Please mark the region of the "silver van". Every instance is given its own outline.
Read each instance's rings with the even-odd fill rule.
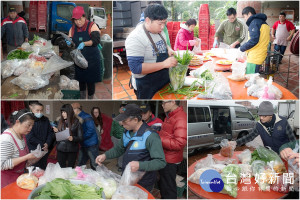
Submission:
[[[255,119],[245,106],[224,101],[188,101],[188,150],[190,154],[193,151],[198,148],[204,147],[220,143],[222,139],[235,140],[244,136],[248,134],[254,128],[255,124]]]

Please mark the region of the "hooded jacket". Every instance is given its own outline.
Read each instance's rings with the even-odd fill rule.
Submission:
[[[9,45],[17,47],[22,45],[22,43],[26,40],[24,39],[29,37],[29,34],[26,22],[22,17],[17,16],[15,20],[13,20],[9,17],[5,18],[1,23],[1,40],[6,32],[7,43],[9,44]]]
[[[159,133],[162,142],[163,150],[164,148],[165,158],[167,163],[178,163],[182,161],[183,159],[183,150],[187,143],[187,115],[184,111],[182,107],[178,107],[178,108],[171,112],[167,114],[167,116],[164,121],[162,125],[161,130]]]
[[[86,113],[83,111],[81,111],[78,115],[83,121],[82,125],[83,133],[83,140],[81,143],[82,146],[85,147],[90,147],[94,145],[98,144],[98,137],[95,124],[94,123],[92,116],[87,113]]]
[[[270,40],[270,28],[266,22],[267,18],[268,17],[264,14],[260,13],[258,14],[252,15],[247,21],[246,23],[249,28],[248,29],[249,40],[243,45],[239,49],[243,52],[247,51],[247,62],[259,65],[261,65],[265,59],[267,55],[267,50]]]
[[[193,49],[193,46],[190,45],[189,40],[193,40],[194,38],[194,33],[193,31],[189,31],[187,26],[184,24],[180,24],[181,28],[177,34],[174,47],[175,52],[177,50],[186,50],[187,48],[187,43],[188,45],[188,49],[191,50]]]

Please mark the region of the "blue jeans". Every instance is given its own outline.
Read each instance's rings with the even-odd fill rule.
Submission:
[[[88,147],[81,147],[79,152],[78,165],[79,166],[86,165],[86,164],[89,158],[90,160],[90,162],[91,168],[95,170],[97,166],[97,164],[95,162],[96,157],[99,155],[99,147],[97,143],[96,145],[95,145]]]
[[[286,46],[279,45],[275,44],[274,49],[276,52],[281,52],[279,53],[283,55],[280,56],[280,61],[279,59],[280,63],[282,59],[286,49]]]

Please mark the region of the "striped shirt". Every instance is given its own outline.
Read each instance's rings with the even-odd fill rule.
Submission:
[[[12,160],[14,158],[18,158],[19,156],[19,151],[17,147],[14,142],[13,138],[8,134],[4,134],[0,135],[1,157],[1,170],[6,170],[13,169],[14,167]],[[16,138],[15,134],[8,129],[7,129],[3,132],[7,132],[11,133],[18,144],[21,150],[22,150],[26,147],[25,140],[20,140],[17,136]]]

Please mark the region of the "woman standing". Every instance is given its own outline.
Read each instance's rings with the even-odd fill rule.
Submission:
[[[97,129],[97,133],[99,142],[99,147],[101,143],[101,136],[103,133],[103,122],[100,109],[99,107],[93,107],[91,111],[91,114],[93,118],[94,122],[94,123]]]
[[[103,67],[101,63],[100,52],[98,48],[98,44],[100,44],[100,31],[97,25],[93,22],[88,21],[84,12],[83,7],[78,6],[73,9],[73,13],[72,17],[73,25],[69,32],[69,37],[71,37],[76,46],[81,52],[85,58],[88,62],[88,69],[83,69],[77,66],[75,68],[75,79],[79,81],[80,93],[81,99],[86,99],[86,89],[88,92],[88,99],[93,99],[95,91],[95,82],[102,82],[103,71]],[[71,42],[67,42],[68,46]]]
[[[11,115],[10,120],[12,127],[5,130],[0,137],[1,145],[1,188],[2,188],[11,183],[16,181],[19,176],[25,172],[25,169],[27,160],[35,159],[36,158],[31,152],[30,154],[26,143],[26,139],[25,135],[27,135],[31,130],[34,124],[34,115],[26,109],[21,110],[13,112]]]
[[[73,167],[74,169],[77,156],[79,149],[79,142],[81,142],[82,138],[82,130],[81,125],[78,118],[75,115],[72,106],[69,104],[64,104],[61,108],[61,117],[58,124],[58,128],[54,127],[53,128],[53,129],[55,133],[68,129],[70,134],[69,138],[66,140],[58,141],[57,144],[57,159],[59,163],[62,168],[69,167]]]
[[[188,49],[191,50],[193,49],[193,46],[198,46],[199,44],[199,43],[194,37],[194,31],[193,31],[197,23],[195,19],[189,19],[185,24],[181,24],[180,26],[181,28],[177,34],[174,47],[174,50],[186,50],[188,44]]]

